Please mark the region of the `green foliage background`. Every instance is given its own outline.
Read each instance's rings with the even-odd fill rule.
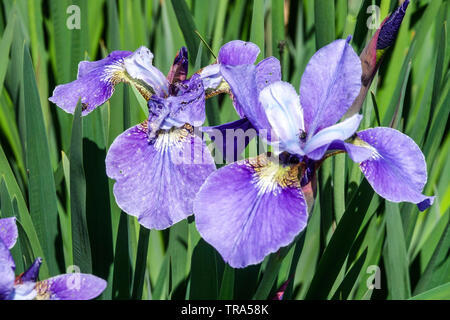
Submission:
[[[264,299],[273,297],[278,289],[289,279],[284,299],[450,299],[450,171],[448,119],[450,109],[449,34],[447,28],[450,13],[448,0],[412,0],[394,46],[386,56],[363,107],[363,128],[392,125],[413,138],[423,151],[428,165],[428,181],[424,194],[437,196],[435,205],[421,214],[415,205],[390,203],[377,196],[362,176],[357,166],[343,154],[326,161],[320,170],[318,196],[307,227],[293,245],[269,257],[260,265],[235,270],[224,264],[217,252],[199,237],[192,217],[164,231],[151,231],[141,228],[135,219],[119,210],[111,193],[113,182],[106,177],[104,161],[109,144],[125,129],[145,119],[146,103],[133,88],[119,84],[112,99],[87,117],[67,114],[47,100],[56,85],[76,79],[78,62],[85,59],[97,60],[114,50],[134,50],[145,44],[155,55],[154,64],[166,74],[178,49],[185,44],[189,48],[190,74],[215,60],[195,31],[199,33],[215,55],[224,43],[236,39],[253,41],[262,49],[259,59],[272,55],[282,60],[283,78],[298,88],[306,63],[317,49],[336,39],[353,35],[352,45],[359,54],[375,31],[367,28],[368,6],[378,5],[382,20],[400,4],[393,0],[289,0],[141,0],[2,0],[0,4],[0,187],[1,217],[16,216],[19,222],[20,239],[13,252],[19,274],[38,256],[44,257],[41,279],[64,272],[71,264],[108,280],[108,287],[100,299]],[[216,97],[207,101],[207,124],[218,124],[238,119],[229,98]],[[81,9],[81,30],[68,30],[66,22],[73,12],[65,11],[72,4]],[[380,266],[381,289],[368,290],[366,282],[372,274],[368,266]]]

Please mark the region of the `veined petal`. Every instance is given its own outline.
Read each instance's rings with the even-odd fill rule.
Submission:
[[[205,94],[200,76],[196,73],[191,79],[181,82],[175,84],[178,95],[165,98],[157,96],[152,96],[148,102],[149,112],[149,119],[148,123],[150,130],[152,139],[160,129],[168,130],[174,127],[180,128],[187,124],[197,127],[201,126],[205,120],[206,116],[205,111]]]
[[[360,59],[346,40],[337,40],[322,48],[316,52],[309,62],[302,77],[300,89],[300,99],[304,112],[305,125],[308,136],[312,136],[322,129],[330,126],[336,123],[345,113],[352,104],[359,92],[361,87],[361,77],[362,71]]]
[[[5,300],[9,299],[13,291],[14,282],[15,278],[14,271],[14,262],[10,253],[7,247],[0,238],[0,300]]]
[[[107,176],[116,180],[114,187],[114,193],[117,204],[123,211],[138,218],[139,223],[150,229],[165,229],[192,214],[193,201],[197,192],[209,174],[215,170],[215,164],[206,146],[201,139],[193,134],[191,127],[185,127],[168,131],[161,130],[151,144],[148,139],[146,123],[129,129],[116,138],[109,150],[106,159]]]
[[[84,61],[79,63],[78,77],[75,81],[65,84],[57,86],[49,100],[64,110],[69,113],[73,113],[80,98],[83,106],[83,110],[82,114],[85,115],[89,113],[99,106],[106,102],[112,96],[116,84],[120,82],[125,81],[126,77],[123,62],[125,57],[131,56],[132,52],[126,51],[115,51],[102,60],[92,62]]]
[[[166,99],[170,112],[168,117],[163,124],[162,129],[171,129],[173,126],[180,127],[187,123],[195,127],[201,126],[204,122],[206,117],[205,110],[205,93],[201,78],[197,73],[188,80],[179,83],[178,96],[171,96]]]
[[[46,280],[36,283],[36,295],[35,299],[40,300],[88,300],[93,299],[100,295],[105,289],[107,285],[105,280],[89,274],[73,273],[71,274],[65,274],[50,278]]]
[[[305,155],[300,146],[300,137],[304,130],[303,112],[296,92],[293,86],[286,82],[279,81],[269,85],[262,90],[259,96],[259,102],[264,109],[268,120],[273,131],[272,144],[276,144],[279,152],[287,151],[292,154]]]
[[[343,141],[351,137],[355,133],[359,126],[362,119],[362,115],[356,114],[351,117],[339,123],[332,126],[326,128],[320,131],[316,134],[305,144],[304,149],[305,153],[311,158],[315,160],[321,159],[328,148],[329,145],[334,141]],[[320,148],[321,152],[313,152],[318,149],[319,149]]]
[[[332,142],[329,146],[327,151],[332,150],[341,150],[345,151],[354,162],[359,163],[371,158],[373,155],[374,149],[368,145],[364,143],[367,147],[364,147],[356,141],[358,140],[363,141],[358,138],[351,142],[337,141]]]
[[[255,75],[258,92],[260,92],[265,88],[271,84],[281,81],[282,78],[280,61],[274,57],[268,57],[259,62],[256,67],[256,75]],[[297,98],[298,100],[298,95]]]
[[[3,265],[8,267],[14,271],[15,269],[15,263],[11,254],[6,244],[0,239],[0,265]]]
[[[214,90],[218,88],[221,84],[223,80],[224,80],[220,71],[220,64],[216,63],[208,66],[207,66],[200,71],[199,72],[201,78],[204,86],[205,90]]]
[[[218,58],[218,63],[222,64],[234,66],[246,64],[254,64],[260,52],[259,47],[255,44],[250,42],[246,42],[239,40],[235,40],[229,42],[222,46],[219,51]]]
[[[270,125],[264,110],[258,101],[259,92],[256,79],[256,66],[252,65],[241,65],[239,66],[221,66],[221,71],[224,78],[230,86],[235,102],[236,110],[241,117],[247,117],[258,132],[261,130],[270,131]],[[270,142],[270,135],[268,138]]]
[[[34,282],[23,282],[25,283],[15,284],[14,286],[14,290],[11,295],[10,298],[12,300],[32,300],[36,298],[37,294],[36,290],[35,289],[36,283]]]
[[[422,192],[427,180],[427,171],[425,159],[420,149],[414,141],[406,135],[394,129],[381,127],[360,131],[357,136],[372,148],[373,153],[371,158],[360,163],[360,167],[366,178],[377,193],[384,198],[393,202],[410,202],[418,204],[420,210],[424,210],[433,203],[434,197],[424,196]]]
[[[138,80],[142,81],[144,86],[149,86],[153,91],[153,92],[159,96],[163,96],[167,95],[169,91],[168,82],[166,78],[162,72],[158,69],[152,65],[153,55],[149,49],[145,47],[141,47],[129,56],[124,59],[123,63],[126,71],[130,77],[134,80]]]
[[[298,167],[283,167],[270,161],[263,155],[257,158],[241,161],[225,166],[209,176],[197,195],[194,205],[194,209],[197,229],[203,238],[215,248],[229,265],[235,268],[240,268],[253,264],[260,263],[266,256],[291,243],[299,232],[303,230],[307,222],[307,206],[298,182]]]
[[[255,63],[256,59],[260,52],[258,46],[250,42],[246,42],[239,40],[234,40],[223,45],[219,51],[217,62],[206,67],[199,71],[205,90],[218,90],[222,92],[220,87],[224,80],[220,70],[221,64],[235,66]]]
[[[6,218],[0,219],[0,238],[9,250],[10,249],[15,245],[18,237],[18,232],[16,222],[16,218],[14,217],[10,217],[12,218]]]
[[[226,162],[233,162],[239,160],[239,157],[245,149],[250,141],[258,134],[250,122],[247,118],[244,118],[239,120],[217,126],[207,127],[201,127],[200,130],[207,133],[214,142],[216,147],[221,153]]]

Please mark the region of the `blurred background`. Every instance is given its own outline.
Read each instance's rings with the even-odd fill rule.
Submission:
[[[281,61],[284,79],[298,89],[305,65],[316,50],[336,39],[353,36],[351,44],[359,55],[383,19],[403,1],[391,0],[136,0],[0,0],[0,217],[16,216],[19,222],[20,240],[13,252],[18,274],[38,256],[45,258],[40,277],[81,270],[108,279],[108,287],[100,299],[273,299],[279,290],[285,299],[367,299],[450,298],[450,185],[450,171],[448,119],[450,109],[449,36],[448,30],[449,4],[447,0],[411,0],[394,46],[389,48],[362,108],[364,116],[361,129],[377,126],[392,126],[412,137],[424,153],[428,167],[428,181],[423,193],[437,196],[434,206],[422,213],[415,205],[390,203],[377,196],[363,178],[358,167],[342,154],[327,160],[319,172],[318,195],[307,228],[293,245],[267,258],[261,265],[235,270],[224,264],[219,254],[198,236],[193,216],[164,231],[141,229],[135,218],[120,211],[112,194],[113,182],[106,177],[104,160],[109,146],[118,134],[146,118],[146,104],[134,88],[119,84],[112,100],[82,119],[76,119],[47,101],[56,85],[76,80],[78,63],[82,60],[98,60],[115,50],[133,50],[146,45],[154,54],[154,64],[166,75],[180,46],[189,48],[190,74],[213,62],[221,46],[231,40],[240,39],[256,43],[262,49],[259,59],[273,55]],[[207,126],[239,119],[228,96],[218,96],[207,101]]]

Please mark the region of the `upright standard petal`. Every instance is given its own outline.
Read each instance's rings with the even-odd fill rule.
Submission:
[[[236,110],[241,117],[247,117],[258,132],[262,130],[270,131],[270,125],[263,109],[258,100],[259,94],[256,78],[256,66],[252,65],[241,65],[239,66],[222,66],[221,71],[225,79],[230,86],[233,97],[236,102],[235,104]]]
[[[224,84],[224,80],[221,71],[221,65],[228,65],[233,66],[249,64],[254,64],[260,52],[258,46],[250,42],[246,42],[239,40],[234,40],[223,45],[219,51],[217,62],[206,67],[200,70],[199,73],[203,82],[203,85],[208,94],[214,95],[225,92],[229,89],[227,85]]]
[[[239,40],[235,40],[229,42],[222,46],[219,52],[218,57],[218,63],[222,64],[234,66],[248,64],[254,64],[260,52],[259,47],[255,44],[250,42],[246,42]]]
[[[278,150],[277,154],[286,151],[292,154],[303,155],[305,154],[300,146],[300,140],[304,132],[303,112],[296,92],[293,86],[286,82],[278,81],[264,88],[259,95],[259,102],[264,109],[269,122],[273,131],[271,144]]]
[[[9,250],[10,249],[15,245],[18,237],[18,231],[16,223],[16,218],[14,217],[10,217],[12,218],[6,218],[0,219],[0,238]]]
[[[161,130],[153,142],[149,142],[146,123],[129,129],[116,138],[109,150],[106,159],[107,176],[116,180],[114,187],[114,193],[118,206],[127,213],[137,217],[139,222],[144,226],[150,229],[164,229],[187,217],[193,213],[193,201],[197,192],[209,174],[215,170],[215,164],[206,146],[200,138],[194,135],[192,127],[188,126],[179,129]]]
[[[268,57],[259,62],[256,67],[255,72],[256,72],[255,76],[257,88],[259,93],[265,88],[273,83],[280,82],[282,78],[280,61],[274,57]]]
[[[201,236],[215,248],[229,265],[235,268],[240,268],[263,261],[264,257],[291,243],[294,239],[304,228],[307,222],[307,206],[298,182],[298,166],[282,166],[272,162],[263,155],[259,157],[230,164],[210,175],[198,193],[194,206],[196,225]]]
[[[308,136],[312,136],[322,129],[333,125],[342,117],[358,95],[361,85],[361,76],[362,72],[360,59],[346,40],[337,40],[322,48],[316,52],[309,62],[302,77],[300,89],[300,101],[304,111],[305,126]]]
[[[358,137],[370,146],[367,147],[372,149],[372,157],[360,163],[360,167],[366,178],[377,193],[384,198],[393,202],[410,202],[418,204],[420,210],[424,210],[433,203],[434,197],[424,196],[422,192],[427,180],[427,171],[425,159],[420,149],[414,141],[406,135],[394,129],[381,127],[379,127],[358,132]]]
[[[83,106],[83,110],[82,114],[85,115],[89,113],[99,106],[106,102],[112,96],[116,84],[126,80],[124,65],[124,59],[132,54],[132,52],[126,51],[115,51],[102,60],[91,62],[86,61],[80,62],[79,67],[77,80],[69,83],[57,86],[49,100],[64,110],[69,113],[73,113],[80,98]]]
[[[40,300],[88,300],[93,299],[100,295],[105,289],[107,285],[105,280],[89,274],[73,273],[71,274],[64,274],[36,283],[36,287],[35,289],[37,294],[35,299]]]

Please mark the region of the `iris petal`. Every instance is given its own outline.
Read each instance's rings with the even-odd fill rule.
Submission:
[[[197,195],[194,205],[197,228],[202,237],[216,249],[230,266],[240,268],[261,262],[265,256],[291,243],[297,234],[305,228],[307,220],[307,206],[299,185],[295,169],[281,167],[277,164],[271,162],[264,156],[242,161],[225,166],[209,176]]]
[[[300,89],[300,101],[304,111],[305,126],[309,136],[312,136],[322,129],[333,125],[342,117],[358,95],[361,85],[361,77],[362,71],[360,59],[346,40],[337,40],[322,48],[316,52],[309,62],[302,77]]]
[[[239,115],[247,117],[258,132],[262,130],[270,131],[270,125],[263,109],[258,100],[258,91],[256,79],[256,66],[252,65],[241,65],[239,66],[222,66],[221,71],[225,79],[230,86],[233,96],[236,101],[236,109]],[[271,140],[269,136],[267,140]]]
[[[133,53],[126,51],[115,51],[102,60],[92,62],[84,61],[79,63],[78,77],[75,81],[65,84],[57,86],[49,100],[57,105],[68,113],[74,113],[77,103],[80,98],[83,105],[83,110],[82,114],[85,115],[89,113],[99,106],[106,102],[112,96],[116,84],[124,80],[125,76],[124,74],[123,59]]]
[[[250,42],[246,42],[239,40],[235,40],[229,42],[222,46],[219,51],[218,58],[218,62],[221,64],[236,66],[237,65],[250,64],[254,64],[260,52],[259,47],[255,44]]]
[[[377,193],[384,198],[393,202],[411,202],[419,205],[419,209],[424,210],[433,203],[434,198],[421,194],[427,180],[427,171],[425,159],[420,149],[414,141],[406,135],[394,129],[379,127],[358,132],[358,137],[370,145],[373,149],[372,157],[360,163],[360,167],[366,178]]]
[[[239,160],[239,157],[245,149],[250,141],[257,135],[256,131],[246,117],[232,122],[217,126],[207,127],[202,127],[200,130],[207,133],[214,142],[216,147],[221,153],[227,162],[233,162]]]
[[[0,238],[0,300],[10,299],[9,298],[13,290],[14,282],[15,279],[14,270],[15,265],[7,246],[3,242]]]
[[[16,222],[16,218],[12,217],[10,218],[6,218],[0,219],[0,238],[9,250],[10,249],[15,245],[18,235],[18,232]]]
[[[362,119],[362,115],[356,114],[351,117],[339,123],[326,128],[320,131],[311,138],[306,144],[304,148],[305,153],[312,159],[316,160],[320,160],[323,156],[329,145],[334,141],[343,141],[351,137],[357,130]]]
[[[124,59],[124,67],[127,73],[134,79],[143,81],[147,85],[151,87],[154,92],[159,96],[163,96],[169,93],[168,82],[166,78],[162,72],[158,69],[152,65],[153,59],[153,55],[149,49],[145,47],[141,47],[129,56]]]
[[[53,277],[43,281],[38,282],[36,285],[36,290],[37,294],[36,299],[43,300],[88,300],[93,299],[100,295],[105,289],[107,285],[105,280],[89,274],[73,273],[71,274],[65,274]]]
[[[153,143],[149,143],[148,139],[147,130],[142,124],[129,129],[116,138],[109,150],[106,159],[107,176],[116,180],[114,187],[114,193],[118,206],[127,213],[137,217],[139,222],[144,226],[151,229],[165,229],[192,214],[192,205],[196,193],[209,174],[215,170],[214,162],[206,146],[200,138],[194,135],[186,128],[161,131]]]
[[[300,146],[300,136],[304,129],[303,112],[296,92],[293,86],[286,82],[278,81],[264,88],[261,92],[259,98],[259,102],[264,109],[268,120],[273,131],[272,145],[276,144],[280,152],[286,151],[292,154],[305,155]]]

